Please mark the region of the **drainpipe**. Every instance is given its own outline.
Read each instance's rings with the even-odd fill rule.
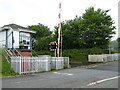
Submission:
[[[30,48],[32,51],[32,36],[30,34]]]
[[[12,33],[12,50],[14,47],[14,41],[13,30]]]
[[[6,29],[6,46],[4,47],[8,48],[8,29]]]
[[[31,57],[32,55],[32,45],[31,34],[30,35],[30,47]]]

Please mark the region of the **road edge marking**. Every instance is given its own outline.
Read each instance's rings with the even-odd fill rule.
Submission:
[[[120,76],[114,76],[116,77],[112,77],[110,78],[104,79],[90,83],[85,86],[90,86],[101,83],[107,81],[115,79],[120,77]]]
[[[74,74],[66,73],[65,73],[53,72],[55,74],[67,75],[72,75]]]

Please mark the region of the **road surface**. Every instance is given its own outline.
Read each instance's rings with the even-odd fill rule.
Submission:
[[[5,78],[2,79],[2,88],[118,88],[118,80],[120,77],[118,74],[118,62],[111,62],[113,63],[109,63],[101,65],[95,65],[89,66],[85,68],[78,67],[69,69],[62,70],[54,72],[49,72],[33,74],[28,76],[13,77]]]

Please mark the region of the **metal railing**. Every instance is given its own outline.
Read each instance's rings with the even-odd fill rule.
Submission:
[[[2,52],[4,56],[8,63],[10,63],[11,57],[5,48],[1,50],[3,51]]]
[[[69,57],[55,57],[47,56],[33,57],[17,57],[13,56],[12,58],[11,56],[11,66],[15,72],[20,74],[29,73],[36,72],[49,71],[53,69],[58,70],[58,69],[62,69],[66,67],[69,68]]]
[[[91,62],[104,62],[111,61],[120,60],[120,53],[117,53],[113,54],[108,54],[94,55],[88,55],[88,61]]]
[[[11,57],[14,56],[22,56],[17,50],[16,48],[12,49],[10,48],[8,49],[6,45],[3,45],[1,46],[5,48],[2,48],[2,52],[8,63],[11,63]],[[18,55],[16,55],[17,52]],[[10,43],[10,42],[9,41],[9,43]],[[16,53],[15,54],[15,52],[16,52]]]
[[[16,48],[14,48],[14,52],[17,52],[18,55],[15,56],[22,56]]]

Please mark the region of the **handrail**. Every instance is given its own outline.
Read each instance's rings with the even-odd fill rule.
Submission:
[[[14,56],[16,56],[15,52],[11,49],[10,50]]]
[[[4,50],[6,54],[10,57],[11,55],[6,51],[8,50]]]
[[[9,60],[11,56],[9,55],[6,49],[6,48],[2,50],[4,54],[3,54],[6,59],[9,64],[10,62],[10,60]]]
[[[15,47],[14,50],[19,54],[17,55],[22,56]],[[15,56],[16,56],[15,52],[10,48],[9,48]],[[10,42],[7,43],[12,44]],[[7,45],[4,46],[7,47]]]
[[[18,51],[16,48],[14,50],[19,54],[17,55],[22,56]]]

